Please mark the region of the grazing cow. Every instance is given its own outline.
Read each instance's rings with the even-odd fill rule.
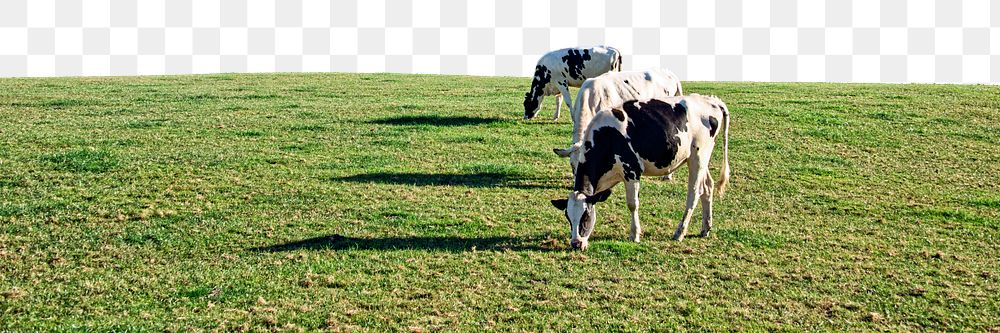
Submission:
[[[587,79],[612,71],[621,71],[622,57],[620,51],[612,47],[598,46],[588,48],[568,48],[552,51],[542,56],[537,63],[530,90],[525,96],[524,105],[524,119],[533,119],[540,109],[544,96],[557,95],[556,110],[553,120],[559,118],[561,107],[564,100],[567,107],[572,108],[572,99],[569,93],[568,86],[579,87]]]
[[[685,212],[673,236],[673,240],[683,240],[695,206],[695,199],[699,197],[702,205],[702,222],[701,235],[707,236],[712,226],[712,178],[709,174],[709,163],[720,127],[724,145],[721,178],[716,188],[721,196],[729,180],[728,145],[729,115],[727,106],[718,98],[693,94],[689,96],[627,102],[622,107],[598,112],[586,130],[585,143],[579,156],[579,163],[574,173],[575,184],[567,199],[551,200],[554,206],[564,211],[570,223],[571,247],[585,250],[596,220],[594,204],[606,200],[614,186],[625,181],[627,205],[631,213],[630,240],[638,242],[641,232],[637,210],[638,204],[639,179],[641,175],[654,176],[670,173],[687,161],[689,170],[688,191]]]
[[[676,75],[667,69],[654,69],[645,71],[611,72],[586,81],[579,90],[576,102],[571,110],[574,125],[572,135],[572,145],[566,149],[552,149],[556,154],[565,157],[571,157],[571,164],[575,171],[577,158],[573,156],[583,143],[583,131],[588,125],[597,111],[604,109],[618,108],[626,101],[656,99],[682,95],[682,89],[680,81]]]

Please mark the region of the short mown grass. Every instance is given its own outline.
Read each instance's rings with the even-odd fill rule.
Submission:
[[[715,204],[715,232],[710,237],[668,241],[683,210],[686,176],[670,182],[647,178],[642,185],[640,214],[645,232],[642,244],[627,242],[628,218],[621,188],[598,208],[599,219],[589,252],[568,250],[568,224],[548,200],[565,196],[570,184],[568,163],[550,151],[570,143],[569,117],[550,122],[553,101],[548,98],[537,121],[521,122],[521,103],[528,79],[378,74],[250,74],[115,78],[0,79],[0,331],[117,331],[262,330],[464,331],[669,330],[987,331],[1000,329],[1000,166],[1000,86],[758,83],[686,83],[684,91],[720,95],[732,110],[731,146],[732,186]]]

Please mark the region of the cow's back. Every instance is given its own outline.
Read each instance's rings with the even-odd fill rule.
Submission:
[[[660,70],[647,70],[649,71],[610,72],[595,78],[594,87],[597,92],[596,101],[592,104],[594,108],[590,111],[595,112],[601,109],[617,107],[630,100],[642,100],[666,98],[676,95],[676,78],[671,72]]]
[[[599,76],[615,69],[615,65],[619,63],[620,52],[615,48],[603,46],[597,46],[588,48],[566,48],[552,51],[542,56],[537,64],[550,70],[561,79],[565,79],[567,86],[580,87],[585,80]]]

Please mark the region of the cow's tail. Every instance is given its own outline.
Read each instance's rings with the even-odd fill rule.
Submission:
[[[729,111],[725,108],[721,108],[723,115],[722,127],[723,139],[723,159],[720,178],[716,186],[716,190],[720,197],[725,193],[726,186],[728,185],[731,171],[728,156],[728,135],[730,124],[730,116]]]

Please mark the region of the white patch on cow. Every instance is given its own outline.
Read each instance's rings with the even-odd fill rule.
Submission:
[[[619,155],[614,155],[615,162],[609,171],[599,177],[599,181],[594,184],[595,189],[607,189],[612,187],[618,183],[625,180],[624,175],[624,169],[622,160]]]

